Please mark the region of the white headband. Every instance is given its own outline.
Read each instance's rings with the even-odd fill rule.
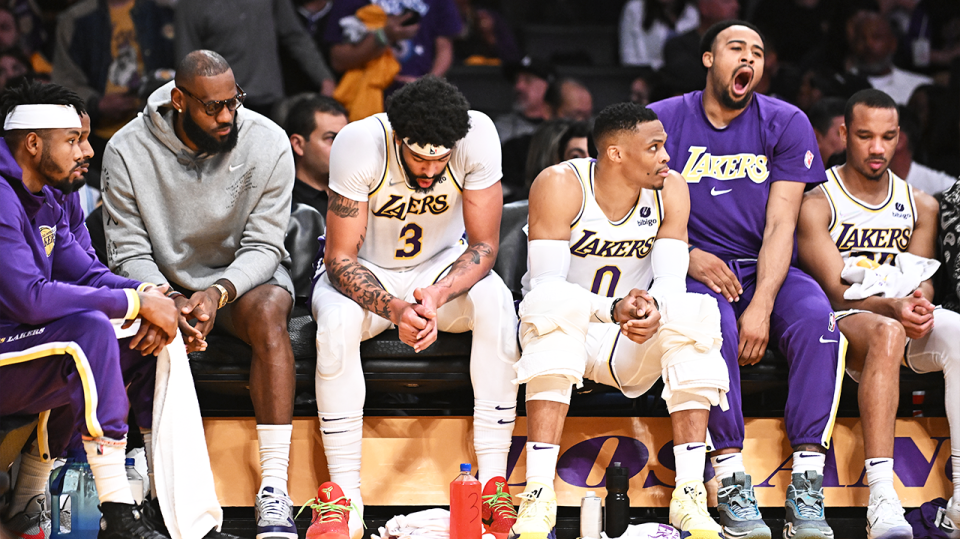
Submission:
[[[404,138],[403,141],[408,148],[415,153],[427,157],[435,157],[442,156],[450,152],[452,150],[443,146],[427,144],[428,145],[422,146],[413,142],[408,138]]]
[[[19,105],[13,108],[7,115],[4,122],[4,130],[35,129],[54,129],[81,128],[81,120],[75,109],[69,105],[43,104],[30,104],[28,105]]]

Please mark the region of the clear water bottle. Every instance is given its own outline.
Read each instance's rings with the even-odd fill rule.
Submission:
[[[138,504],[142,503],[144,496],[144,482],[142,477],[135,468],[135,458],[125,458],[125,466],[126,476],[132,492],[135,503]]]
[[[480,539],[482,534],[481,501],[481,494],[482,488],[480,482],[470,474],[471,464],[461,464],[459,476],[450,483],[450,539]]]
[[[100,529],[101,514],[98,508],[99,502],[93,475],[85,455],[82,451],[71,451],[65,465],[59,468],[50,479],[50,490],[52,499],[51,516],[51,539],[67,538],[72,539],[96,539]],[[67,521],[61,520],[61,514],[69,516]]]

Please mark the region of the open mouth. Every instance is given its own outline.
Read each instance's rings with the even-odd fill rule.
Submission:
[[[753,77],[754,73],[752,69],[746,66],[735,73],[732,86],[732,91],[735,96],[740,97],[744,96],[746,94]]]

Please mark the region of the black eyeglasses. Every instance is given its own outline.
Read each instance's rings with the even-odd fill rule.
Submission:
[[[180,91],[199,102],[204,108],[204,112],[210,116],[216,116],[222,109],[225,106],[232,112],[236,111],[245,99],[246,95],[242,89],[237,83],[236,87],[237,91],[237,95],[232,98],[224,100],[213,100],[205,102],[184,88],[177,86]]]

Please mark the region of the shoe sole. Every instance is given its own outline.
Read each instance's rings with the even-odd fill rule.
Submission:
[[[309,539],[350,539],[350,535],[341,533],[330,532],[319,534],[315,534],[311,535],[308,530],[306,537]]]
[[[790,535],[786,526],[783,531],[783,539],[834,539],[834,536],[832,532],[829,534],[825,533],[821,530],[811,529],[802,529],[796,530]]]
[[[868,539],[913,539],[913,531],[911,527],[905,526],[901,526],[890,529],[882,535],[876,536],[871,535],[868,529]]]
[[[722,532],[725,538],[730,539],[772,539],[772,532],[769,527],[761,527],[750,530],[740,532],[727,527],[722,527]]]
[[[299,539],[298,533],[278,532],[265,532],[263,533],[259,533],[254,537],[257,539]]]
[[[711,530],[694,530],[686,531],[680,530],[680,535],[681,539],[724,539],[724,535],[721,531]]]
[[[555,527],[548,532],[522,532],[516,535],[511,533],[507,535],[509,539],[556,539],[556,532]]]

